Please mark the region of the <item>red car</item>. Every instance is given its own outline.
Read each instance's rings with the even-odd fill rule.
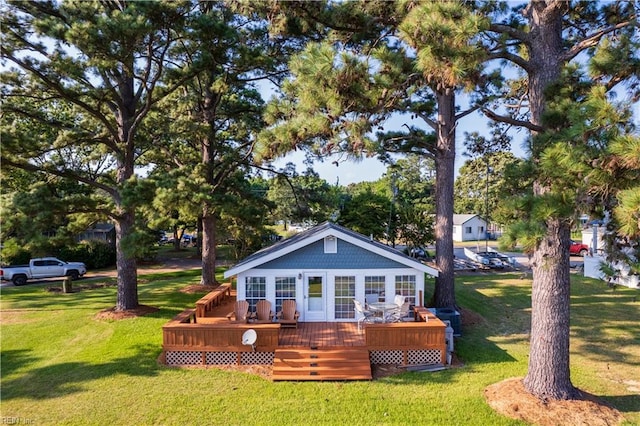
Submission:
[[[585,244],[581,243],[571,240],[571,243],[569,249],[570,255],[573,255],[586,256],[589,250],[589,247]]]

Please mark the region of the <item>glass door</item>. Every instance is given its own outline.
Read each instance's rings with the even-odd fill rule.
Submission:
[[[305,321],[322,321],[326,320],[326,274],[322,273],[305,273]]]

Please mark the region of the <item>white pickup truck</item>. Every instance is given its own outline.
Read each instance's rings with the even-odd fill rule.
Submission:
[[[7,281],[12,281],[14,285],[18,286],[26,284],[26,280],[69,276],[73,281],[83,276],[87,271],[84,263],[78,262],[67,262],[51,257],[43,258],[31,259],[29,265],[22,265],[3,267],[0,270],[0,280]]]

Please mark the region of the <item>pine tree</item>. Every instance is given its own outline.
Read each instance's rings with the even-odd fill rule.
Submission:
[[[531,164],[529,169],[533,174],[533,198],[526,200],[528,224],[527,246],[532,249],[533,286],[532,293],[531,348],[528,371],[524,382],[527,390],[542,399],[569,399],[578,395],[570,380],[569,363],[569,244],[571,223],[576,201],[575,184],[582,177],[576,169],[569,176],[566,164],[574,158],[561,148],[580,145],[576,139],[567,141],[562,131],[568,126],[566,119],[567,105],[584,101],[584,79],[566,66],[582,52],[590,56],[604,39],[617,45],[619,58],[625,58],[618,66],[610,67],[598,77],[610,89],[631,76],[637,67],[637,35],[635,2],[618,2],[610,3],[551,1],[532,1],[524,7],[518,6],[507,19],[501,15],[491,24],[487,46],[491,58],[508,60],[526,73],[526,93],[521,93],[527,102],[518,101],[515,105],[520,107],[510,116],[500,116],[487,108],[483,111],[491,118],[530,129],[531,135]]]
[[[7,3],[3,11],[3,41],[2,58],[16,68],[2,73],[9,83],[5,88],[3,111],[33,124],[50,126],[55,131],[36,136],[31,132],[11,133],[12,143],[3,137],[2,166],[36,171],[75,180],[107,195],[109,202],[98,207],[115,223],[118,275],[117,310],[135,309],[138,305],[136,260],[134,254],[136,208],[150,190],[135,174],[140,152],[149,147],[151,142],[141,128],[157,101],[180,85],[163,84],[166,71],[174,67],[168,65],[169,51],[180,35],[173,28],[181,29],[188,3],[110,1],[106,2],[30,2],[16,1]]]

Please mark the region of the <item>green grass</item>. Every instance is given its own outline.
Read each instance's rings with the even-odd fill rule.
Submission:
[[[2,386],[0,415],[5,419],[19,419],[22,423],[90,425],[119,424],[303,425],[315,424],[517,425],[522,423],[498,415],[484,403],[483,388],[509,377],[523,376],[527,370],[530,280],[519,280],[517,275],[469,275],[456,278],[458,304],[481,315],[477,324],[463,327],[463,336],[456,340],[456,351],[464,366],[433,373],[406,373],[369,382],[272,382],[251,374],[213,369],[186,369],[168,368],[157,363],[162,341],[161,326],[186,307],[191,307],[201,295],[180,293],[179,288],[198,282],[197,272],[188,272],[142,276],[139,285],[140,303],[161,308],[156,314],[140,318],[116,321],[95,320],[96,312],[114,305],[116,287],[104,287],[67,294],[47,292],[45,284],[5,288],[2,292],[1,366]],[[572,284],[572,380],[576,386],[603,398],[623,413],[629,424],[640,424],[640,396],[625,381],[640,380],[640,336],[638,291],[628,289],[609,290],[602,282],[574,277]]]

